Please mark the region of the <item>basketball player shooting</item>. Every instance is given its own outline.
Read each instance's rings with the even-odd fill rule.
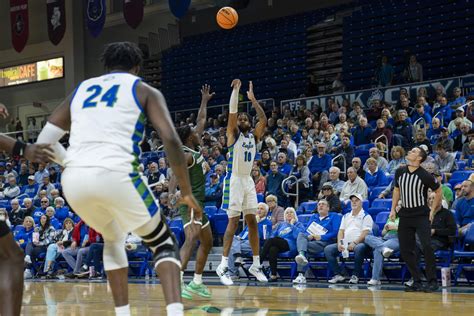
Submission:
[[[54,112],[39,136],[38,141],[55,145],[65,132],[70,129],[70,146],[62,159],[65,169],[62,178],[62,187],[70,205],[86,223],[101,233],[104,239],[104,265],[112,291],[117,315],[130,315],[128,296],[128,262],[124,244],[128,231],[140,236],[153,253],[154,265],[162,284],[168,315],[183,315],[183,306],[181,302],[180,275],[181,266],[178,245],[147,184],[147,179],[138,172],[140,149],[145,129],[145,116],[153,124],[163,141],[166,153],[181,190],[181,201],[194,211],[194,217],[200,221],[203,210],[193,195],[182,144],[172,122],[164,97],[158,90],[151,87],[137,77],[142,63],[142,53],[135,44],[126,42],[108,44],[101,57],[107,74],[84,81]]]
[[[256,144],[262,139],[267,123],[266,115],[256,99],[253,90],[253,84],[250,80],[247,96],[255,109],[259,120],[253,133],[251,133],[251,120],[248,113],[238,113],[238,99],[241,83],[240,79],[234,79],[231,85],[233,89],[230,100],[227,133],[227,145],[229,149],[230,157],[228,161],[227,174],[224,183],[224,187],[222,209],[227,211],[229,220],[224,237],[223,254],[221,262],[215,271],[224,285],[233,285],[232,281],[228,274],[228,257],[235,232],[236,232],[242,211],[249,230],[249,239],[253,254],[253,263],[248,271],[260,282],[268,281],[261,268],[259,253],[259,241],[258,228],[255,215],[257,208],[257,202],[255,186],[251,176],[251,172],[256,153]]]

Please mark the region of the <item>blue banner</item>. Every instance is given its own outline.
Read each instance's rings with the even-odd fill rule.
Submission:
[[[351,104],[356,101],[360,103],[363,108],[369,108],[372,100],[378,99],[395,105],[399,99],[401,89],[406,89],[411,97],[416,97],[419,89],[423,87],[427,89],[428,95],[435,95],[435,91],[438,86],[442,86],[447,96],[452,96],[454,87],[460,87],[462,83],[465,83],[474,86],[474,76],[470,76],[462,78],[458,77],[403,85],[376,88],[364,90],[344,92],[336,94],[289,100],[285,100],[281,101],[281,107],[290,106],[290,109],[298,109],[303,106],[306,109],[312,109],[313,105],[319,105],[325,111],[329,99],[334,99],[338,105],[342,105],[343,100],[347,99]]]
[[[101,32],[104,26],[106,18],[106,0],[87,0],[86,11],[87,26],[90,33],[93,37],[97,37]]]

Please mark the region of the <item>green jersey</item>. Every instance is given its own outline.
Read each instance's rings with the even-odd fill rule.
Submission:
[[[201,204],[204,204],[205,196],[205,186],[206,182],[204,173],[203,164],[205,161],[204,157],[198,152],[193,150],[186,146],[183,146],[183,151],[192,155],[193,161],[192,165],[188,166],[188,170],[191,184],[192,188],[192,193]]]

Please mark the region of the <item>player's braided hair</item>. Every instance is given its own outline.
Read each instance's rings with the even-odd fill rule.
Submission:
[[[141,66],[143,59],[143,53],[136,44],[129,42],[114,42],[106,45],[102,54],[101,59],[106,69],[111,70],[118,69],[127,71],[137,66]]]
[[[177,128],[177,132],[180,139],[183,144],[184,144],[189,137],[190,137],[192,130],[190,126],[189,125],[185,125],[187,126],[184,126]]]

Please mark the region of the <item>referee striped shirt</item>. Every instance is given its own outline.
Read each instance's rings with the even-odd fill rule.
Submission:
[[[410,172],[407,166],[397,168],[394,179],[395,183],[394,186],[400,189],[401,209],[399,213],[399,217],[404,217],[425,216],[429,215],[430,210],[427,203],[428,189],[430,189],[434,191],[438,189],[440,185],[432,175],[422,167],[417,168],[414,172]]]

